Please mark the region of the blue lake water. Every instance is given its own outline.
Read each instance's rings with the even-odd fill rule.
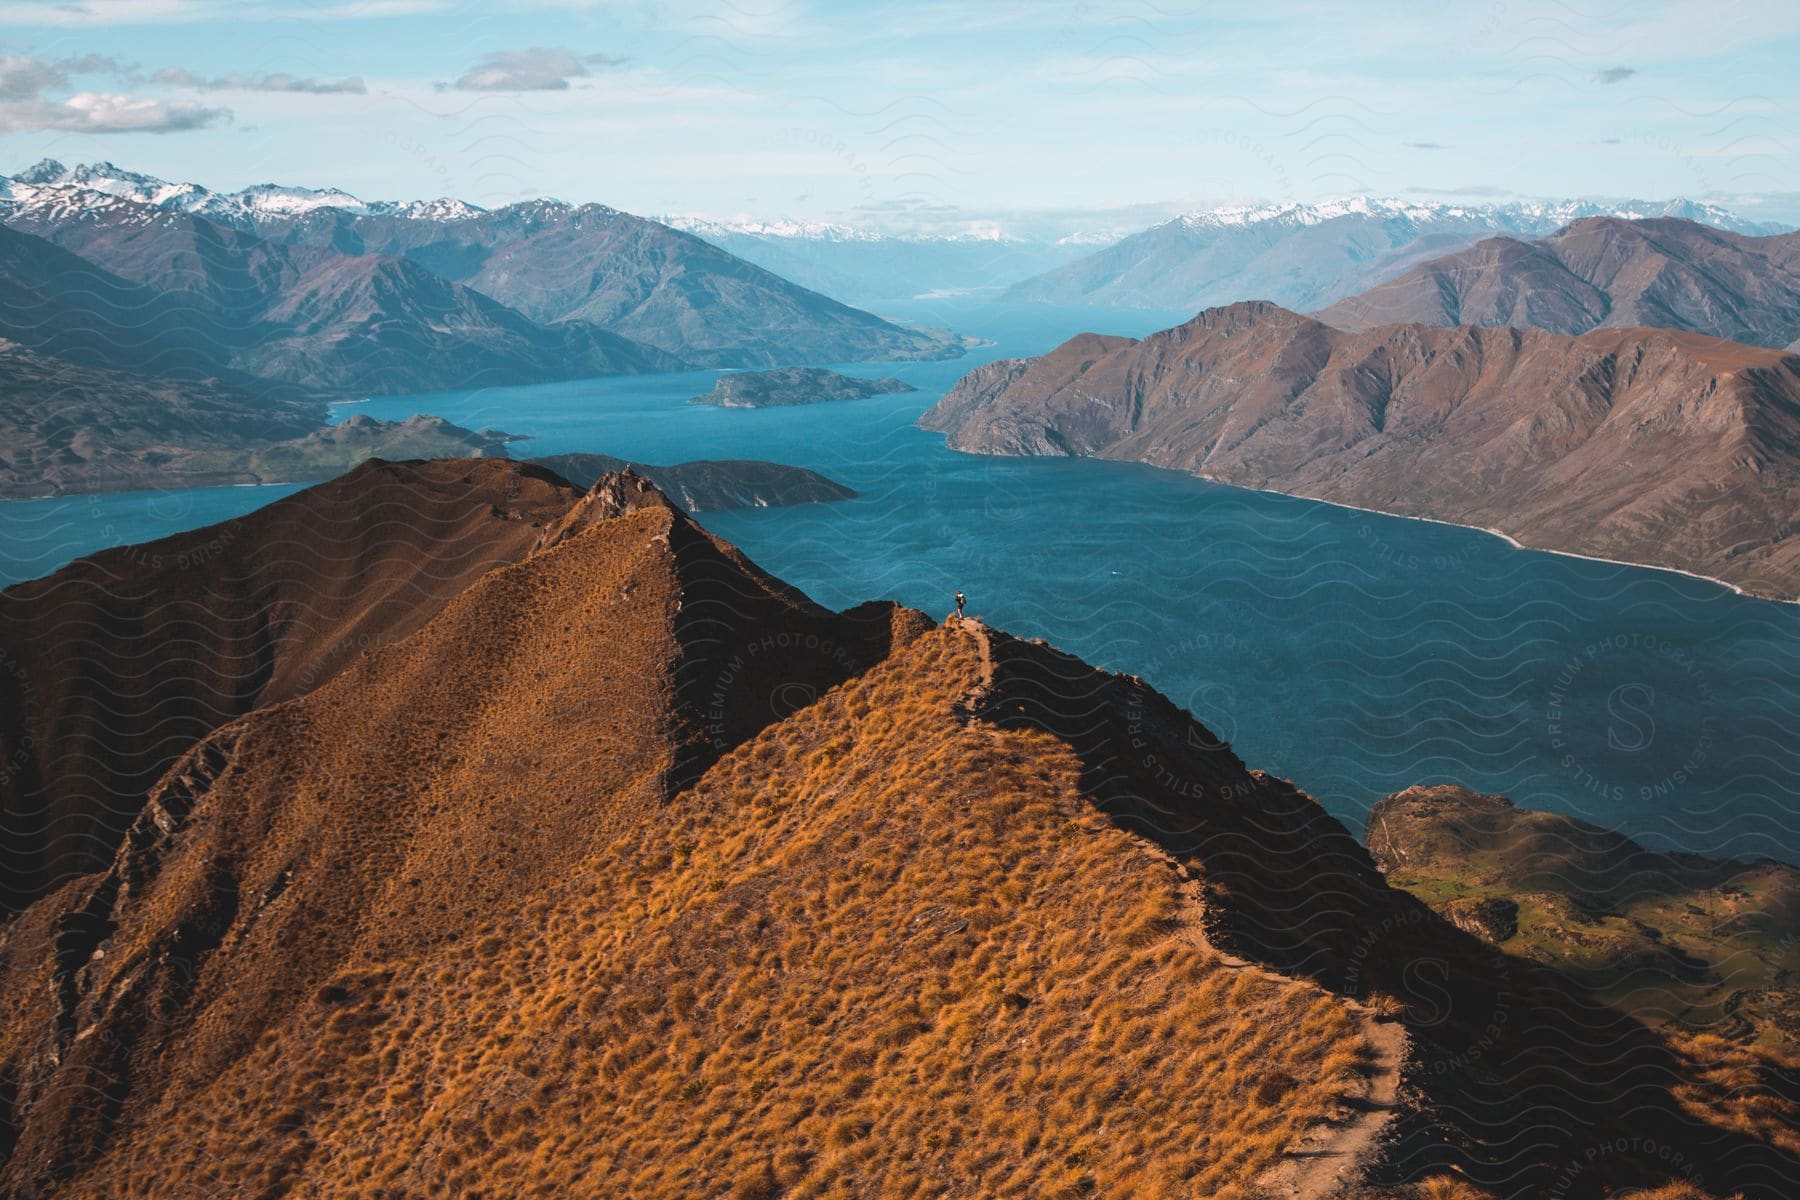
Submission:
[[[1359,832],[1369,804],[1411,783],[1454,782],[1622,828],[1659,847],[1800,860],[1800,607],[1753,600],[1686,576],[1517,550],[1484,533],[1234,489],[1151,468],[1093,461],[994,459],[956,454],[912,423],[964,370],[994,357],[1040,352],[1080,329],[1141,335],[1187,314],[1039,308],[944,300],[884,306],[884,314],[957,328],[995,342],[956,362],[841,366],[851,374],[898,374],[919,392],[801,408],[743,411],[688,404],[716,372],[379,399],[338,410],[389,418],[423,412],[534,436],[516,456],[590,450],[659,463],[706,457],[762,457],[812,467],[861,492],[842,504],[706,515],[703,522],[771,570],[834,608],[887,596],[940,616],[961,587],[974,613],[1021,635],[1040,636],[1097,664],[1143,676],[1230,740],[1248,763],[1294,779]],[[117,495],[0,505],[0,576],[9,581],[45,573],[75,555],[235,516],[294,489],[262,488]]]

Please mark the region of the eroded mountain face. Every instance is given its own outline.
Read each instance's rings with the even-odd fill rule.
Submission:
[[[1668,330],[1596,330],[1577,337],[1501,328],[1389,326],[1349,333],[1263,302],[1208,310],[1187,323],[1140,340],[1082,334],[1039,358],[997,361],[969,373],[920,421],[959,449],[996,454],[1094,455],[1186,470],[1217,481],[1497,530],[1531,546],[1682,569],[1726,580],[1758,595],[1800,596],[1800,543],[1790,536],[1791,515],[1800,507],[1800,357]]]
[[[270,655],[258,700],[199,739],[156,782],[114,856],[0,926],[0,1077],[8,1082],[1,1190],[18,1197],[183,1194],[854,1195],[934,1193],[1248,1196],[1265,1187],[1313,1194],[1353,1176],[1392,1190],[1452,1168],[1499,1194],[1539,1194],[1576,1163],[1567,1194],[1679,1178],[1694,1163],[1712,1189],[1758,1191],[1800,1166],[1775,1065],[1745,1050],[1677,1044],[1455,928],[1386,883],[1358,843],[1305,794],[1258,772],[1147,686],[981,625],[876,603],[833,614],[763,573],[632,475],[608,475],[582,496],[526,466],[492,462],[371,467],[294,499],[283,520],[393,492],[418,495],[416,521],[375,509],[362,532],[401,543],[387,555],[386,634],[318,679],[295,678],[327,655],[315,641]],[[382,576],[301,552],[295,570],[323,573],[329,598]],[[459,546],[490,561],[451,580],[438,565]],[[406,570],[440,583],[406,611]]]

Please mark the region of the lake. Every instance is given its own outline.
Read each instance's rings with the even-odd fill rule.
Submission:
[[[1800,607],[1743,598],[1720,586],[1675,574],[1515,549],[1490,534],[1246,491],[1126,463],[961,456],[912,423],[964,371],[991,358],[1040,352],[1080,329],[1141,335],[1187,314],[1029,307],[950,299],[882,305],[884,315],[948,326],[994,342],[955,362],[848,365],[847,373],[899,375],[919,392],[798,408],[728,410],[685,403],[711,386],[716,371],[380,399],[337,409],[396,419],[419,411],[532,436],[516,456],[593,450],[658,464],[707,457],[766,458],[815,468],[861,492],[857,500],[798,508],[707,514],[703,522],[768,568],[833,608],[887,596],[942,616],[960,587],[974,614],[1020,635],[1042,637],[1098,665],[1142,676],[1232,742],[1247,763],[1293,779],[1359,832],[1369,804],[1411,783],[1453,782],[1621,828],[1657,847],[1800,860]],[[0,575],[8,582],[45,573],[76,555],[236,516],[295,489],[270,487],[127,494],[0,504]]]

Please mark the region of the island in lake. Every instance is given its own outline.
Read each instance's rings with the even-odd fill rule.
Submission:
[[[869,379],[851,376],[821,368],[788,367],[770,370],[738,372],[721,376],[708,394],[693,397],[691,402],[730,408],[757,408],[801,405],[915,391],[913,386],[893,377]]]
[[[858,493],[817,472],[794,466],[758,460],[698,460],[663,466],[635,463],[608,455],[593,453],[570,453],[529,459],[531,464],[549,469],[579,488],[590,488],[601,476],[629,469],[646,479],[689,513],[748,508],[782,507],[854,498]]]

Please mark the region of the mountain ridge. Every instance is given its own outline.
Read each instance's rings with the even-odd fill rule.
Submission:
[[[1753,237],[1673,219],[1630,221],[1595,216],[1565,226],[1552,235],[1529,243],[1493,238],[1453,255],[1429,261],[1368,291],[1343,299],[1314,315],[1327,323],[1351,330],[1392,323],[1508,325],[1574,334],[1597,328],[1640,326],[1674,328],[1779,349],[1800,345],[1800,233]]]
[[[1259,297],[1299,311],[1317,309],[1389,279],[1419,264],[1495,235],[1530,237],[1547,235],[1583,216],[1660,217],[1672,211],[1763,234],[1776,228],[1739,219],[1721,209],[1686,202],[1606,204],[1589,201],[1465,205],[1353,197],[1339,202],[1233,207],[1178,216],[1042,275],[1018,282],[1003,293],[1003,298],[1031,302],[1197,310]]]
[[[1307,795],[1258,772],[1143,683],[961,617],[943,623],[883,602],[828,613],[695,525],[638,477],[614,474],[577,498],[542,471],[481,461],[370,466],[287,506],[300,528],[321,496],[417,487],[429,470],[451,522],[411,540],[424,560],[502,531],[508,559],[435,592],[420,624],[375,642],[299,694],[229,717],[172,761],[109,859],[0,926],[0,1076],[10,1081],[2,1187],[22,1200],[231,1187],[563,1195],[598,1186],[635,1195],[752,1194],[972,1184],[985,1194],[1253,1194],[1266,1172],[1314,1163],[1304,1178],[1398,1199],[1451,1172],[1508,1196],[1538,1193],[1579,1162],[1571,1195],[1672,1180],[1692,1160],[1716,1187],[1770,1194],[1800,1156],[1771,1064],[1734,1048],[1698,1050],[1664,1038],[1463,934],[1384,882],[1366,851]],[[1629,1147],[1595,1162],[1583,1152],[1618,1138]],[[518,483],[516,518],[492,502]]]

